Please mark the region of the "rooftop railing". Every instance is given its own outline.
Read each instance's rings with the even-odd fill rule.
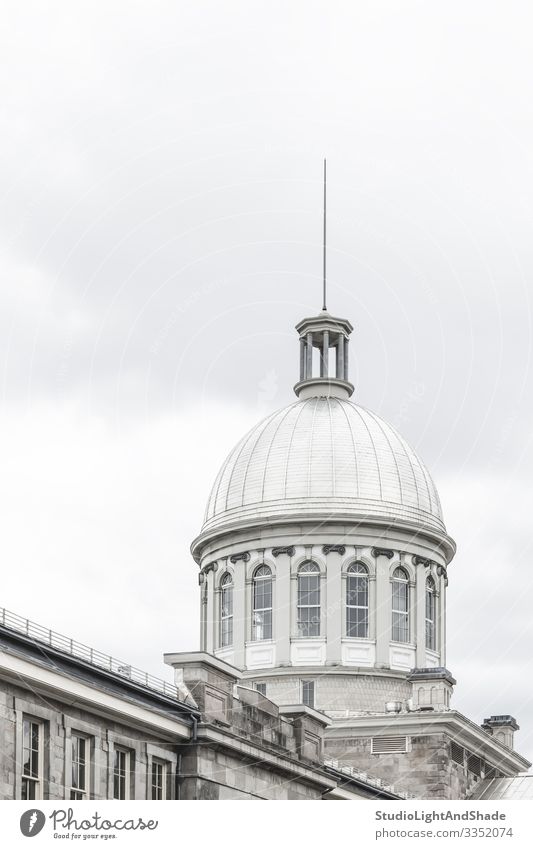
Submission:
[[[27,637],[37,644],[47,646],[121,678],[176,700],[181,701],[178,688],[174,685],[92,648],[20,616],[0,607],[0,626]]]

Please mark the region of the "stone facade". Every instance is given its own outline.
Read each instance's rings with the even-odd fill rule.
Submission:
[[[0,624],[0,799],[40,798],[53,800],[104,799],[318,799],[399,798],[390,790],[356,775],[347,776],[324,764],[324,732],[330,721],[325,715],[302,705],[279,706],[255,690],[242,685],[240,672],[211,656],[200,653],[166,656],[175,670],[177,686],[160,681],[68,639],[0,610],[0,622],[10,621],[11,627]],[[83,779],[77,771],[79,760],[74,744],[83,739]],[[27,636],[34,631],[47,641]],[[28,746],[34,750],[35,763],[30,756]]]
[[[496,742],[474,723],[455,711],[444,710],[425,713],[415,711],[411,713],[374,715],[333,723],[327,730],[324,742],[324,751],[327,757],[336,761],[357,765],[358,769],[386,780],[393,780],[396,792],[426,799],[464,799],[470,796],[481,781],[502,777],[512,777],[528,768],[529,763],[506,746]]]
[[[313,681],[315,693],[314,706],[333,718],[346,717],[354,713],[383,711],[387,702],[392,701],[405,702],[411,695],[411,688],[406,675],[397,674],[372,674],[360,669],[349,670],[327,669],[319,670],[315,667],[304,667],[297,669],[285,670],[285,675],[279,675],[279,669],[272,675],[268,669],[253,675],[247,674],[246,679],[265,686],[267,696],[280,705],[298,703],[302,698],[302,681]]]
[[[176,788],[178,750],[175,743],[135,725],[129,720],[113,720],[53,699],[41,697],[33,691],[2,682],[1,739],[0,799],[21,798],[22,767],[21,763],[22,723],[25,717],[41,722],[43,730],[44,756],[41,791],[44,798],[52,800],[70,799],[72,763],[70,747],[73,733],[79,733],[91,743],[88,797],[96,800],[113,798],[113,759],[115,746],[132,752],[131,798],[150,799],[148,780],[154,758],[167,765],[169,798],[175,798]]]

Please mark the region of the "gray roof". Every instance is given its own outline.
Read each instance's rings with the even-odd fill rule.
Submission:
[[[471,799],[496,800],[533,800],[533,774],[521,774],[516,776],[483,780],[478,784],[470,797]]]
[[[429,473],[415,452],[397,432],[374,413],[347,400],[330,397],[312,397],[295,403],[274,413],[258,424],[237,444],[224,463],[215,481],[207,506],[202,534],[256,519],[311,518],[334,514],[350,519],[373,518],[399,520],[445,533],[438,493]]]
[[[158,678],[78,642],[17,615],[0,607],[0,651],[21,656],[40,666],[45,667],[116,695],[121,695],[153,708],[159,708],[186,716],[197,712],[196,703],[191,704],[190,694],[182,688]]]

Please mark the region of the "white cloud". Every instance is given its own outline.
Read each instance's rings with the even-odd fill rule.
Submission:
[[[200,529],[207,497],[217,469],[236,434],[251,424],[249,415],[237,408],[209,406],[151,419],[120,430],[104,419],[87,413],[81,404],[70,402],[59,405],[35,404],[27,414],[4,416],[0,446],[1,487],[0,506],[3,522],[0,551],[3,568],[2,604],[20,614],[128,661],[161,672],[162,652],[198,648],[199,608],[197,568],[189,552],[189,544]],[[212,437],[216,422],[217,438]]]

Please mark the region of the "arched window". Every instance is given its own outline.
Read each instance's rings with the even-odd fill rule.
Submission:
[[[312,562],[306,562],[299,567],[298,574],[298,585],[297,614],[298,634],[303,637],[320,636],[320,574],[318,566]]]
[[[233,643],[233,580],[231,574],[228,572],[223,575],[220,584],[221,589],[220,596],[220,643],[221,647],[231,646]]]
[[[347,571],[346,594],[346,632],[348,637],[353,637],[368,638],[368,570],[362,563],[355,563],[350,566]]]
[[[272,638],[272,574],[269,566],[261,565],[255,570],[253,578],[253,598],[252,631],[252,640],[256,641],[263,640],[268,640]]]
[[[409,638],[409,591],[408,576],[404,569],[398,568],[393,572],[392,587],[392,640],[399,642],[408,642]]]
[[[425,629],[426,649],[436,651],[436,593],[435,582],[431,576],[426,579],[425,610]]]

